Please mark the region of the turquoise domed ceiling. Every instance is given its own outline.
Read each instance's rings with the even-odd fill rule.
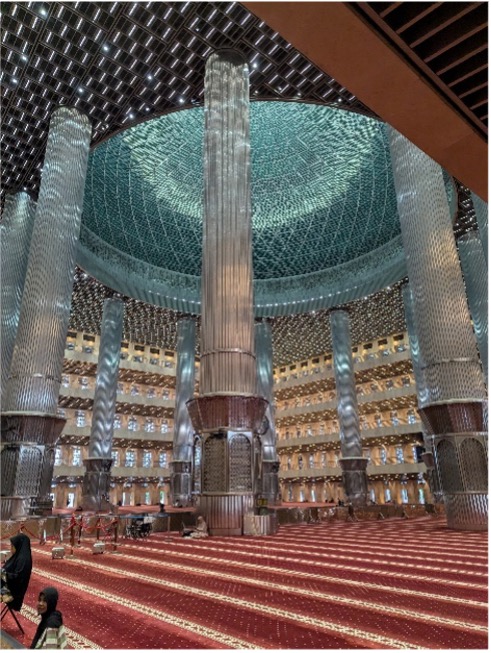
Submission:
[[[252,102],[250,124],[253,245],[256,314],[283,314],[329,306],[368,294],[403,277],[405,270],[385,124],[364,116],[332,107],[292,102]],[[79,262],[91,274],[125,294],[171,308],[198,313],[202,246],[204,109],[197,107],[166,114],[134,126],[109,138],[91,152],[85,193]]]

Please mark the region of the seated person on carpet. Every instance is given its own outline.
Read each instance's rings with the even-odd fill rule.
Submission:
[[[62,615],[56,608],[58,600],[58,591],[52,587],[48,587],[41,591],[38,598],[37,611],[41,619],[30,647],[32,649],[59,649],[66,648],[67,644]]]
[[[202,516],[198,516],[195,528],[185,528],[183,531],[182,536],[185,537],[200,538],[208,536],[208,528],[206,522]]]
[[[32,561],[30,541],[29,537],[22,532],[10,538],[11,548],[11,555],[5,562],[1,572],[1,602],[9,604],[10,609],[17,611],[21,609],[28,586],[31,574],[32,566]]]

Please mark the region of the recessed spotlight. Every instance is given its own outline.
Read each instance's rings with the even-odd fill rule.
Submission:
[[[154,79],[153,76],[154,75],[148,74],[147,77],[148,80],[152,80]]]
[[[13,76],[12,81],[15,85],[16,84],[18,83],[18,79],[14,77]]]
[[[109,46],[106,44],[104,44],[102,48],[104,50],[102,51],[108,52],[109,50]]]
[[[179,102],[180,104],[184,104],[185,103],[185,99],[183,98],[179,98]]]
[[[80,86],[77,90],[79,91],[77,92],[81,94],[84,93],[84,89],[81,87]]]
[[[130,119],[134,119],[135,115],[132,113],[130,113],[129,116]]]
[[[41,8],[40,11],[41,16],[46,16],[47,14],[47,10],[45,8]]]
[[[22,55],[21,56],[21,60],[25,62],[29,61],[28,60],[28,57],[24,54]]]

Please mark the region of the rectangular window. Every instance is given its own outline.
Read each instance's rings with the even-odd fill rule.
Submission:
[[[149,418],[148,417],[145,421],[144,430],[146,432],[154,432],[155,430],[155,424],[153,419]]]
[[[143,453],[142,462],[142,466],[147,468],[152,466],[152,452],[150,451],[144,451]]]
[[[137,419],[133,416],[130,416],[129,420],[128,418],[128,430],[133,431],[137,431],[139,427],[138,428],[138,423]]]
[[[408,502],[408,493],[406,488],[402,488],[401,491],[401,499],[403,504],[407,504]]]
[[[119,451],[112,450],[111,455],[113,462],[113,467],[115,467],[119,466]]]
[[[420,504],[425,504],[425,498],[424,489],[422,488],[418,488],[418,500]]]
[[[79,466],[82,464],[81,455],[81,448],[79,447],[73,447],[72,452],[72,465],[75,466]]]
[[[396,447],[396,457],[397,463],[404,463],[404,455],[403,448],[401,447]]]
[[[136,463],[136,456],[135,451],[131,450],[127,450],[125,454],[125,467],[135,467]]]
[[[381,447],[380,450],[380,460],[382,464],[386,464],[387,460],[387,453],[384,447]]]
[[[147,491],[145,493],[145,500],[144,498],[145,505],[150,505],[151,500],[150,497],[150,493],[151,492]]]
[[[168,452],[160,452],[159,455],[159,467],[163,468],[167,467],[168,458],[167,453]]]
[[[389,488],[386,488],[384,491],[384,495],[386,503],[391,501],[391,492]]]
[[[85,411],[80,410],[76,410],[76,426],[80,428],[85,427],[86,423],[86,418]]]
[[[62,452],[61,447],[56,447],[55,452],[55,456],[54,465],[57,466],[62,464]]]

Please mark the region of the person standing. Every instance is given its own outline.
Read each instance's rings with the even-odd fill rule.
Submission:
[[[59,596],[58,591],[52,587],[48,587],[41,591],[38,598],[37,611],[41,619],[30,647],[32,649],[62,649],[67,647],[67,642],[63,623],[62,613],[56,609]]]
[[[2,583],[2,602],[8,603],[11,609],[17,611],[21,609],[26,592],[29,584],[32,568],[32,559],[30,541],[29,537],[22,532],[10,538],[11,548],[11,555],[5,562],[1,573]]]

